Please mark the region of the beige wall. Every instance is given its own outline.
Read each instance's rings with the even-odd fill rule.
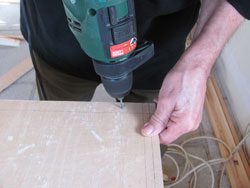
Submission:
[[[214,68],[215,73],[216,77],[222,88],[223,95],[225,96],[230,109],[241,133],[245,133],[244,132],[248,123],[250,123],[250,21],[245,21],[231,39],[225,47]],[[248,139],[249,147],[250,151],[250,139]]]

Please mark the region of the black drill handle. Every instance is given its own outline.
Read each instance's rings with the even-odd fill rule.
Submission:
[[[151,58],[154,56],[154,44],[151,42],[145,42],[142,44],[138,44],[138,46],[133,55],[123,61],[115,63],[106,63],[94,60],[93,59],[94,66],[96,73],[102,77],[114,79],[119,78],[125,75],[130,73],[146,62]]]

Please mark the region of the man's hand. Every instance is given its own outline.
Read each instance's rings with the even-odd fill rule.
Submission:
[[[142,133],[145,136],[151,136],[155,135],[160,134],[160,140],[162,144],[168,144],[172,142],[185,133],[197,129],[201,121],[202,117],[202,113],[206,88],[207,75],[201,68],[197,67],[186,67],[189,63],[184,61],[190,61],[184,56],[173,69],[169,72],[164,81],[162,85],[157,103],[157,108],[155,112],[148,123],[146,123]]]
[[[195,35],[195,39],[191,46],[187,49],[179,61],[167,75],[162,85],[160,92],[156,111],[142,130],[142,134],[145,136],[153,136],[159,134],[161,143],[164,144],[169,144],[185,133],[197,129],[201,120],[206,88],[206,82],[211,69],[225,44],[243,21],[245,19],[225,0],[203,0],[200,16],[198,21]]]

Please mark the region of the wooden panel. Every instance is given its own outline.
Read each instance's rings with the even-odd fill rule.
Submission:
[[[158,137],[148,138],[143,137],[139,132],[143,124],[149,117],[153,110],[153,106],[149,104],[130,103],[125,105],[125,109],[121,110],[118,103],[95,103],[73,102],[6,101],[0,101],[0,187],[83,187],[90,188],[94,187],[111,188],[126,188],[130,187],[143,188],[163,188],[162,174],[159,142]]]
[[[220,94],[219,89],[213,76],[212,75],[208,82],[208,86],[207,91],[205,103],[206,108],[215,136],[220,139],[226,142],[232,150],[233,150],[238,143],[238,139],[236,139],[236,134],[231,132],[234,131],[233,127],[232,122],[229,115],[226,111],[226,107],[224,103],[223,99]],[[241,151],[234,155],[233,159],[228,162],[226,170],[230,183],[233,188],[240,188],[249,187],[250,183],[248,176],[249,170],[249,166],[247,162],[243,152]],[[220,144],[219,145],[220,152],[222,157],[227,157],[228,155],[226,148]]]

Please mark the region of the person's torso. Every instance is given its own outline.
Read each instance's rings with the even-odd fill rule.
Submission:
[[[69,29],[64,10],[62,0],[25,0],[26,5],[25,9],[29,18],[29,24],[31,31],[33,49],[48,63],[52,66],[70,74],[88,79],[99,79],[97,75],[95,74],[91,60],[83,51],[74,36]],[[148,39],[153,41],[156,45],[155,46],[156,55],[161,53],[162,49],[169,39],[163,36],[161,38],[155,35],[164,34],[157,30],[167,30],[166,31],[173,29],[167,27],[172,27],[171,25],[167,25],[168,21],[167,15],[172,15],[181,10],[196,4],[197,0],[135,0],[135,5],[137,25],[137,30],[138,40]],[[25,37],[26,35],[26,28],[22,15],[21,20],[21,29]],[[166,26],[162,25],[162,24],[166,18]],[[176,22],[172,16],[172,23]]]

